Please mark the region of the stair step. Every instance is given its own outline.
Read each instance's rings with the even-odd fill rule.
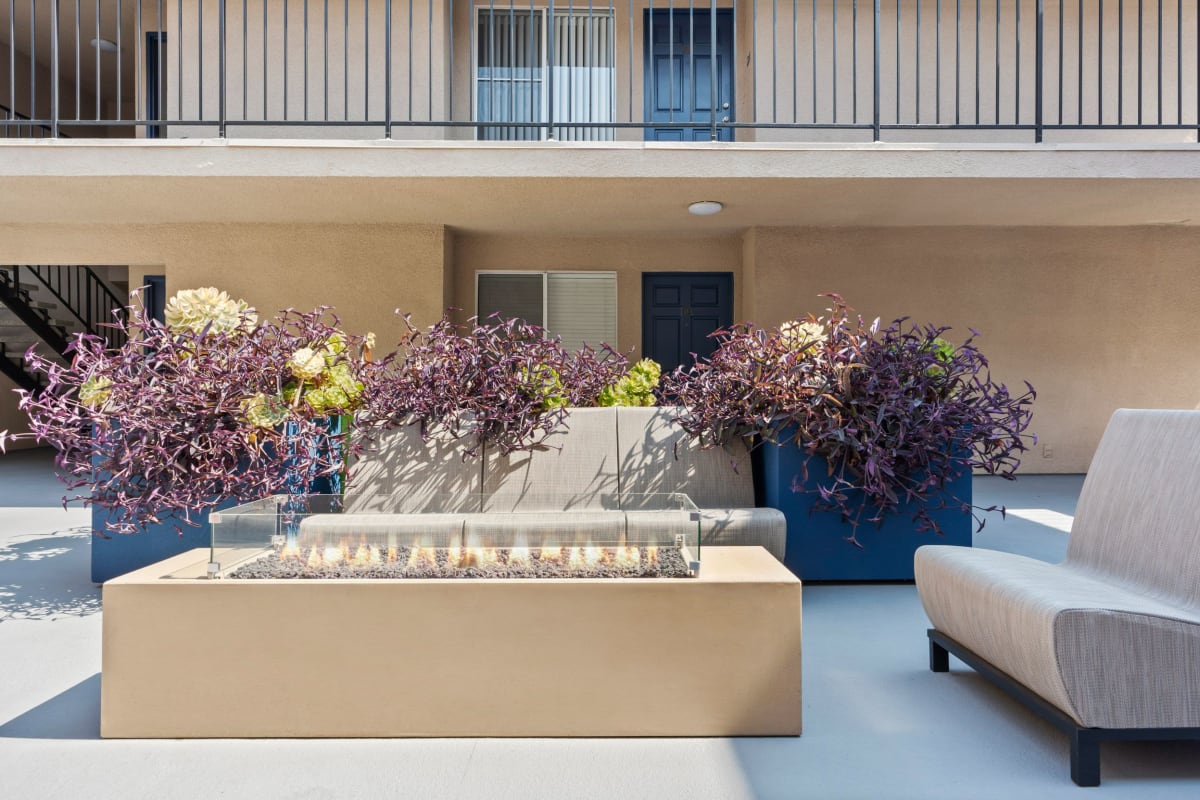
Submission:
[[[19,339],[32,339],[37,338],[30,328],[23,324],[16,324],[0,321],[0,340],[16,338]],[[68,335],[64,327],[57,325],[51,325],[55,332],[64,337]]]

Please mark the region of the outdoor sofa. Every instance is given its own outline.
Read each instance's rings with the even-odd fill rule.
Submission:
[[[761,545],[782,562],[786,539],[786,521],[777,509],[755,507],[750,459],[745,447],[699,449],[672,420],[678,410],[670,407],[640,408],[571,408],[564,426],[552,432],[539,448],[502,455],[489,449],[476,458],[463,458],[463,441],[435,435],[423,440],[418,424],[403,427],[386,434],[353,468],[343,514],[312,516],[301,524],[305,533],[420,531],[424,536],[465,532],[467,539],[486,539],[499,530],[518,525],[531,534],[530,527],[575,534],[581,543],[592,536],[608,537],[623,531],[635,537],[641,529],[666,525],[686,534],[696,528],[688,513],[668,514],[642,509],[648,494],[683,492],[700,508],[701,545]]]
[[[931,670],[947,672],[950,652],[1070,735],[1071,776],[1078,785],[1100,784],[1100,743],[1111,740],[1200,739],[1200,411],[1118,410],[1110,421],[1090,467],[1079,498],[1065,561],[1057,565],[992,550],[939,546],[922,546],[915,555],[916,586],[933,627],[929,632]]]

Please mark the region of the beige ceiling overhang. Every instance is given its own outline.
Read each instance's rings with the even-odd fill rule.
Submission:
[[[1100,226],[1200,224],[1200,149],[1195,145],[1111,146],[1089,145],[813,145],[604,143],[600,144],[349,141],[141,140],[0,141],[0,220],[11,223],[84,223],[95,224],[211,222],[318,223],[430,223],[473,232],[532,232],[587,235],[726,234],[757,226]],[[726,211],[712,217],[691,217],[685,207],[698,199],[724,202]]]

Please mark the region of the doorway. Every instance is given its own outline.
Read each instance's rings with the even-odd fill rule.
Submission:
[[[714,99],[717,121],[732,122],[734,102],[732,75],[733,36],[732,11],[716,11],[715,51],[713,45],[710,10],[657,9],[645,12],[645,120],[649,126],[655,123],[696,123],[695,127],[646,127],[646,139],[657,141],[710,141]],[[733,141],[733,129],[722,128],[718,130],[718,141]],[[715,97],[713,90],[714,58],[716,81]]]
[[[166,44],[167,34],[163,32],[146,32],[145,57],[145,108],[147,120],[165,120],[166,98],[166,81],[164,72],[166,64]],[[148,125],[146,129],[146,138],[166,138],[166,127],[159,125]]]
[[[717,343],[710,335],[717,330],[731,326],[733,311],[733,273],[711,272],[643,273],[642,355],[659,362],[665,374],[681,365],[691,365],[693,357],[705,358],[714,351]]]

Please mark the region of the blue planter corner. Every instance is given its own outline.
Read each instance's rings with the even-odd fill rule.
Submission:
[[[192,518],[200,527],[194,527],[179,523],[183,533],[176,533],[174,520],[145,527],[131,534],[112,533],[105,530],[105,523],[110,517],[109,510],[92,506],[91,577],[94,583],[100,583],[196,548],[208,548],[211,543],[208,511],[195,514]],[[235,502],[229,501],[221,504],[220,508],[230,508]]]
[[[195,548],[208,548],[212,544],[208,510],[194,514],[192,518],[198,527],[178,523],[182,533],[175,531],[176,524],[174,520],[142,528],[131,534],[108,533],[104,525],[112,518],[109,510],[92,506],[91,576],[94,583],[100,583]],[[334,475],[315,478],[302,483],[296,490],[306,494],[340,494],[342,490],[341,476]],[[332,417],[329,423],[331,432],[342,432],[346,423],[343,418]],[[243,501],[227,499],[218,504],[217,510],[229,508]]]
[[[795,445],[781,446],[766,444],[762,449],[764,503],[784,513],[787,523],[785,565],[802,580],[831,581],[914,580],[914,550],[925,544],[972,545],[973,519],[970,512],[964,512],[957,503],[930,513],[942,529],[942,536],[930,531],[916,532],[913,503],[903,504],[878,527],[871,523],[860,523],[856,537],[861,547],[847,541],[851,529],[836,512],[812,511],[819,495],[808,491],[793,491],[793,479],[806,489],[815,490],[818,478],[827,476],[827,463],[819,456],[809,457]],[[944,496],[971,503],[972,476],[969,470],[946,484]],[[801,482],[802,466],[808,458],[808,482]]]

